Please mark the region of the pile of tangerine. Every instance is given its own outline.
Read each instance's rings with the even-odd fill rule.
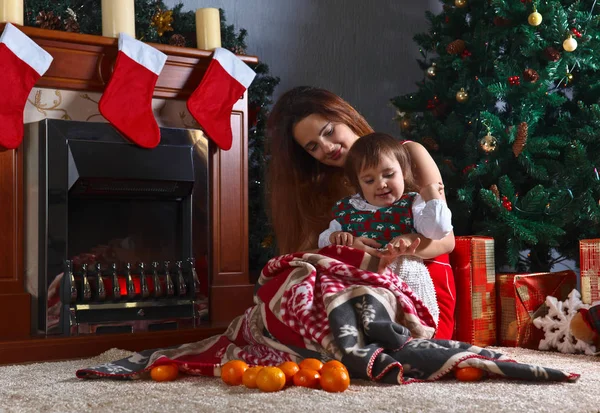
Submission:
[[[281,390],[287,385],[292,385],[316,389],[322,389],[329,392],[344,392],[350,384],[350,376],[345,366],[340,362],[336,360],[327,361],[324,365],[320,360],[313,358],[307,358],[298,363],[289,360],[277,366],[250,366],[242,360],[232,360],[224,364],[221,369],[221,378],[226,384],[234,386],[243,385],[249,388],[257,388],[264,392],[273,392]]]

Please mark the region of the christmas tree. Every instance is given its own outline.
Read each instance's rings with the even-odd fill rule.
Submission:
[[[578,258],[578,239],[598,237],[600,224],[600,181],[597,169],[600,165],[600,108],[598,101],[600,94],[600,11],[594,0],[444,0],[442,13],[427,13],[430,30],[414,37],[423,57],[418,62],[425,74],[415,93],[392,98],[404,138],[420,142],[430,151],[442,173],[457,235],[486,235],[495,238],[497,266],[507,265],[520,271],[548,271],[557,260]]]
[[[249,141],[248,145],[249,159],[249,264],[253,282],[258,278],[258,274],[266,262],[275,255],[275,245],[266,214],[266,205],[264,176],[266,163],[265,154],[265,141],[266,121],[274,90],[280,79],[270,75],[268,65],[263,62],[250,66],[258,74],[248,90],[249,120]],[[135,0],[136,38],[145,42],[168,44],[183,47],[196,47],[195,11],[183,12],[183,2],[169,10],[161,0]],[[25,25],[48,29],[100,35],[102,30],[101,0],[26,0],[24,4]],[[246,41],[247,31],[243,28],[237,31],[234,26],[227,24],[224,10],[220,9],[222,46],[239,55],[246,54]]]

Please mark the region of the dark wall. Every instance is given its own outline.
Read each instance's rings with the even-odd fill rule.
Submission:
[[[390,97],[417,89],[414,83],[422,78],[423,74],[415,62],[419,56],[418,47],[412,40],[413,35],[427,30],[428,26],[425,17],[425,10],[439,11],[442,5],[436,0],[249,0],[184,0],[184,11],[204,7],[216,7],[224,9],[228,23],[248,30],[248,53],[256,55],[269,65],[272,74],[281,78],[281,82],[275,93],[275,98],[290,88],[300,85],[312,85],[327,88],[340,95],[354,105],[368,120],[376,130],[398,135],[399,129],[393,119],[395,112],[389,103]],[[171,7],[178,4],[180,0],[165,0],[165,4]]]

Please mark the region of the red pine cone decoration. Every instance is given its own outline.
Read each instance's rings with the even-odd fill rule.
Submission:
[[[527,81],[533,83],[537,82],[538,81],[540,76],[539,76],[538,72],[533,69],[528,68],[524,70],[523,74],[523,78]]]
[[[443,160],[443,163],[447,165],[452,171],[456,171],[457,169],[453,163],[451,159],[447,159],[447,158]]]
[[[518,157],[522,152],[526,143],[528,135],[528,124],[525,122],[521,122],[518,126],[517,135],[512,147],[513,153],[515,157]]]
[[[554,62],[558,61],[561,57],[561,53],[555,48],[550,46],[545,49],[544,50],[544,56],[549,60]]]
[[[181,47],[185,47],[186,43],[186,40],[184,36],[180,34],[173,34],[169,39],[169,44],[175,46]]]
[[[40,11],[36,17],[36,26],[37,26],[43,29],[56,30],[60,29],[61,25],[61,21],[60,17],[55,15],[53,11]]]
[[[510,20],[500,16],[495,16],[493,20],[493,24],[498,27],[502,27],[507,26],[511,24],[511,22]]]
[[[461,39],[457,39],[448,44],[446,48],[447,53],[453,55],[461,54],[465,48],[466,46],[465,42]]]
[[[64,22],[64,27],[65,31],[69,32],[78,33],[80,32],[80,26],[78,22],[72,17],[68,17]]]
[[[500,198],[500,193],[498,188],[497,185],[494,184],[490,186],[490,190],[495,196],[499,201]]]
[[[232,52],[233,53],[237,55],[245,55],[246,53],[245,49],[242,46],[236,45],[234,46],[233,46],[231,50]]]
[[[432,137],[426,136],[427,137],[423,137],[422,141],[425,147],[429,150],[435,151],[439,150],[439,146],[438,144]]]

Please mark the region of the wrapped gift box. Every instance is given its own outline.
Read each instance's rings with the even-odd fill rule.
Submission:
[[[498,345],[504,346],[520,347],[538,349],[539,343],[544,337],[544,332],[533,325],[533,320],[538,317],[543,317],[549,312],[546,303],[546,296],[554,296],[560,301],[564,301],[572,290],[576,288],[577,276],[574,271],[568,270],[559,272],[520,274],[498,274],[497,278],[498,300],[498,310],[499,314],[498,323]]]
[[[450,255],[454,272],[457,299],[455,313],[455,324],[454,339],[483,347],[496,344],[496,302],[495,279],[494,240],[490,237],[471,236],[467,237],[456,237],[455,251]]]
[[[584,240],[580,240],[580,260],[581,288],[582,302],[586,304],[591,304],[600,299],[600,239],[586,239]]]

